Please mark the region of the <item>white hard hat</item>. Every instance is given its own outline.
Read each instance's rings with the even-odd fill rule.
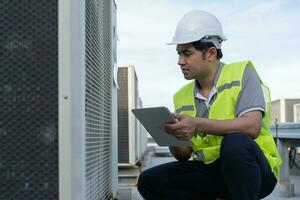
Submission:
[[[167,44],[171,45],[184,44],[194,42],[199,40],[203,40],[203,42],[213,42],[217,49],[221,49],[221,42],[227,40],[223,33],[223,30],[221,24],[217,18],[213,15],[205,11],[198,10],[194,10],[187,13],[182,17],[178,23],[176,28],[175,35],[170,43]]]

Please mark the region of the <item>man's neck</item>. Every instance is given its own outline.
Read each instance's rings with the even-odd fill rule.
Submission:
[[[197,79],[197,81],[200,87],[199,88],[200,90],[205,91],[209,90],[209,91],[213,88],[214,84],[214,81],[217,70],[220,62],[218,61],[213,63],[212,62],[210,74],[206,77],[199,79]]]

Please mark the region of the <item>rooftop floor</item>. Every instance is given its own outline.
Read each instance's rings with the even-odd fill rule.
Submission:
[[[162,147],[155,147],[155,146],[149,148],[145,158],[144,161],[142,169],[143,170],[168,162],[175,161],[175,158],[171,156],[170,152],[169,152],[168,148]],[[277,185],[274,191],[267,197],[262,200],[299,200],[300,198],[300,170],[296,169],[292,169],[291,172],[290,180],[294,185],[295,195],[297,196],[291,197],[280,197],[278,191],[279,185]],[[135,186],[127,187],[121,189],[123,190],[119,190],[119,200],[144,200],[138,192],[136,187]]]

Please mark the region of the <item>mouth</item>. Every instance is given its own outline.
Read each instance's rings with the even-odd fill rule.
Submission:
[[[184,74],[189,72],[189,70],[187,69],[182,69],[182,73],[184,73]]]

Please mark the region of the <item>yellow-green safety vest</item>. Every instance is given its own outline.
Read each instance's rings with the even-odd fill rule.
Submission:
[[[224,65],[222,69],[216,84],[217,96],[210,108],[208,116],[209,119],[220,120],[236,119],[235,110],[239,95],[242,88],[243,76],[246,66],[252,67],[255,71],[253,64],[248,60],[245,61]],[[268,161],[269,164],[273,172],[278,180],[281,161],[281,159],[275,144],[273,137],[270,132],[270,114],[271,110],[270,101],[270,93],[268,88],[260,80],[266,104],[265,110],[265,114],[262,120],[262,125],[259,136],[255,140],[260,147]],[[193,151],[194,152],[202,151],[203,155],[204,155],[203,162],[207,164],[214,162],[220,155],[220,147],[223,137],[209,134],[198,133],[191,138]],[[196,108],[194,94],[195,82],[193,81],[181,88],[173,97],[174,105],[176,112],[180,114],[184,114],[192,117],[196,117]],[[194,159],[199,159],[195,154]]]

